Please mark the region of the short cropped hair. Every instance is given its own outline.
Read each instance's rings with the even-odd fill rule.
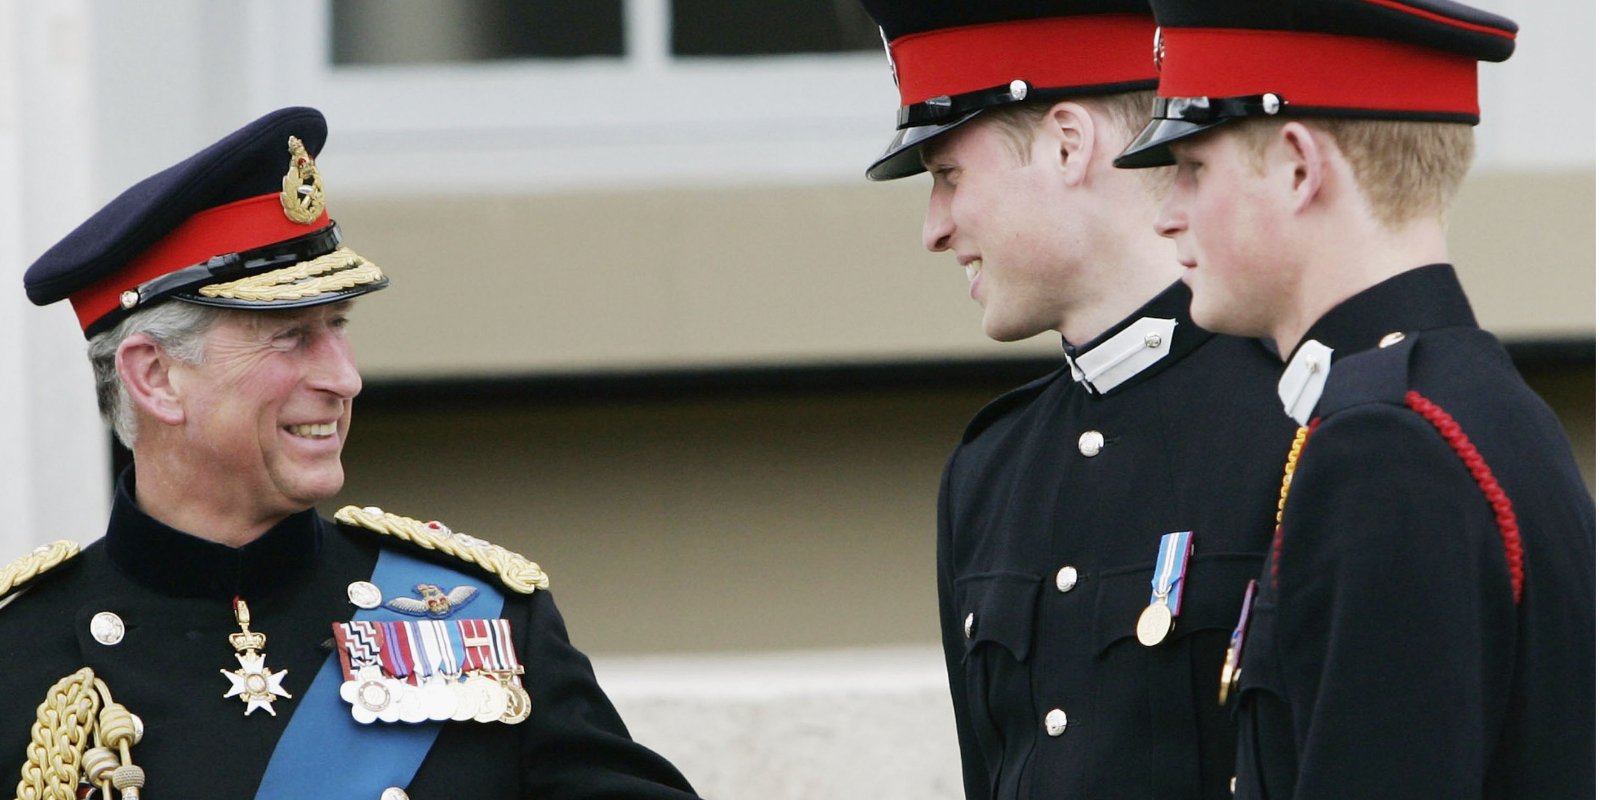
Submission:
[[[1110,120],[1123,142],[1131,141],[1150,120],[1155,94],[1153,90],[1026,101],[998,107],[985,112],[980,119],[998,127],[1006,136],[1020,162],[1027,163],[1031,158],[1031,147],[1037,132],[1037,124],[1056,103],[1067,101],[1079,103],[1101,118]],[[1139,171],[1153,193],[1159,194],[1168,184],[1172,170],[1159,168]]]
[[[169,301],[134,313],[114,327],[91,338],[88,347],[88,356],[93,370],[98,405],[101,415],[123,445],[131,449],[137,438],[137,416],[116,367],[116,354],[122,342],[134,334],[142,333],[148,336],[170,356],[182,363],[198,364],[203,362],[205,353],[205,335],[222,316],[226,310],[179,301]]]
[[[1471,126],[1461,123],[1326,118],[1307,118],[1299,121],[1330,136],[1352,167],[1359,189],[1380,222],[1394,229],[1426,216],[1442,218],[1452,202],[1474,158],[1474,138]],[[1251,118],[1231,124],[1258,164],[1285,121],[1281,119]]]

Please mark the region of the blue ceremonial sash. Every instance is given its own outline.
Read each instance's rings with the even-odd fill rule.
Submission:
[[[378,796],[386,787],[408,787],[443,726],[443,722],[360,724],[351,716],[351,706],[338,695],[344,679],[337,650],[326,660],[298,705],[276,746],[256,794],[257,800],[303,800],[310,797],[349,798]],[[447,591],[456,586],[471,585],[480,591],[472,606],[472,618],[498,618],[505,598],[489,580],[417,559],[392,549],[382,549],[370,580],[381,589],[384,601],[397,597],[412,597],[418,583],[438,584]],[[373,609],[358,609],[351,619],[382,621],[413,619],[380,605]]]

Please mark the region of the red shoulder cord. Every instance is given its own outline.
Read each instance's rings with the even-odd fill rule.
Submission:
[[[1510,501],[1477,449],[1450,414],[1414,390],[1406,394],[1407,405],[1434,426],[1453,449],[1474,478],[1494,513],[1507,560],[1514,602],[1520,603],[1524,581],[1523,550],[1518,523]]]
[[[1520,604],[1524,580],[1524,562],[1520,531],[1511,502],[1477,449],[1450,414],[1413,389],[1406,394],[1406,404],[1432,425],[1453,449],[1475,480],[1494,513],[1506,555],[1514,602]],[[1283,536],[1282,515],[1292,477],[1306,441],[1321,419],[1315,419],[1298,431],[1288,457],[1278,506],[1277,523],[1273,539],[1271,575],[1276,587]]]

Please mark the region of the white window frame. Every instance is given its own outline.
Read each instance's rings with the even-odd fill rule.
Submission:
[[[330,62],[330,0],[287,0],[248,5],[253,42],[270,42],[270,57],[252,57],[251,84],[266,106],[302,103],[322,108],[335,126],[341,178],[352,189],[383,191],[417,190],[423,175],[442,191],[547,191],[591,187],[855,181],[892,135],[897,96],[882,53],[860,53],[724,58],[673,58],[669,52],[669,0],[624,0],[626,40],[624,57],[497,61],[468,64],[336,66]]]

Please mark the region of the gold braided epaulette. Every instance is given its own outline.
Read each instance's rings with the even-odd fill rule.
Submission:
[[[387,512],[375,507],[360,508],[352,505],[341,508],[333,517],[339,522],[391,536],[427,549],[436,550],[475,564],[487,571],[497,575],[505,586],[517,593],[530,594],[539,589],[549,589],[549,580],[539,565],[512,551],[465,534],[453,531],[437,521],[425,523],[415,519]]]
[[[28,554],[0,568],[0,599],[4,597],[40,575],[79,555],[80,548],[77,543],[69,540],[60,540],[38,547]]]

